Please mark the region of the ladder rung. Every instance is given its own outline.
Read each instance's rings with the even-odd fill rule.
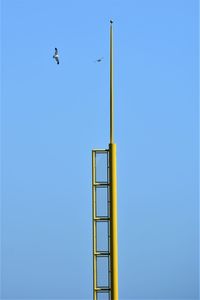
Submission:
[[[92,149],[93,152],[100,152],[98,153],[102,152],[104,153],[105,152],[109,152],[109,149],[95,148],[97,149]]]
[[[110,252],[108,251],[98,251],[94,253],[94,255],[99,256],[109,256],[110,254]]]
[[[108,221],[111,219],[108,217],[94,217],[94,219],[92,220],[97,221]]]
[[[97,287],[96,286],[95,291],[109,291],[112,290],[108,287]]]
[[[109,186],[109,183],[107,182],[95,182],[94,181],[93,186],[105,186],[105,187]]]

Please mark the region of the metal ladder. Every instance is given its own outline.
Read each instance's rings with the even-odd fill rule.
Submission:
[[[111,298],[110,254],[110,210],[109,187],[109,149],[97,149],[92,151],[92,205],[93,227],[93,300],[110,300]]]

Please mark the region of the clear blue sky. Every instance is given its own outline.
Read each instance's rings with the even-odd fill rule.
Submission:
[[[2,100],[1,104],[2,118],[1,126],[2,174],[2,244],[1,293],[2,299],[54,298],[73,299],[92,299],[92,242],[91,187],[91,149],[96,148],[107,148],[109,141],[109,19],[114,18],[115,92],[115,138],[118,154],[118,219],[119,245],[119,289],[120,299],[198,299],[198,83],[198,0],[103,0],[99,1],[85,0],[2,0]],[[60,66],[56,65],[52,58],[54,47],[58,47],[60,54]],[[102,55],[105,59],[99,64],[93,62]]]

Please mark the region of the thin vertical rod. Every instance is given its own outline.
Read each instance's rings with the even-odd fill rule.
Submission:
[[[112,21],[110,21],[110,143],[113,143],[114,141],[114,103],[113,86],[113,34]]]
[[[92,207],[93,225],[93,299],[96,300],[97,298],[96,292],[97,282],[97,263],[95,254],[96,252],[96,224],[94,220],[96,216],[96,196],[94,183],[95,183],[96,164],[96,155],[95,151],[92,151]]]

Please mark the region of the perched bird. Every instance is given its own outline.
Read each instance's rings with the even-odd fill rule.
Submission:
[[[113,20],[110,20],[110,23],[113,24]]]
[[[94,61],[100,63],[103,59],[103,57],[100,58]]]
[[[58,50],[59,49],[55,48],[55,52],[53,56],[53,57],[55,60],[58,65],[59,63],[59,59]]]

